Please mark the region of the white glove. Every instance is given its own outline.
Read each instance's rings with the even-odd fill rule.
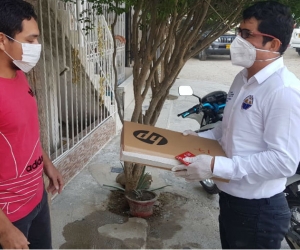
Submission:
[[[183,165],[179,165],[172,168],[172,171],[176,172],[174,176],[186,178],[185,179],[185,180],[190,181],[200,181],[211,178],[213,175],[211,168],[211,162],[213,157],[209,155],[202,154],[194,157],[188,157],[184,158],[184,161],[188,162],[192,163],[191,164],[187,166]]]
[[[184,131],[183,132],[184,137],[185,136],[189,135],[198,136],[198,135],[195,131],[191,130],[186,130]]]

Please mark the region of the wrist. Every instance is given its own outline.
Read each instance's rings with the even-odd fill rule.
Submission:
[[[48,167],[49,166],[53,163],[52,162],[48,156],[43,149],[43,163],[44,167]]]
[[[0,239],[3,235],[7,234],[8,231],[10,231],[10,229],[13,225],[2,211],[0,212],[2,212],[0,216]]]

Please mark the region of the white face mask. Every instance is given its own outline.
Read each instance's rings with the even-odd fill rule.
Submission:
[[[258,49],[256,48],[249,42],[238,35],[234,40],[231,45],[230,48],[231,60],[233,65],[241,66],[246,68],[250,68],[254,63],[256,61],[267,61],[274,60],[280,57],[280,55],[278,57],[262,60],[256,60],[256,50],[264,52],[271,52],[276,54],[280,54],[281,53],[267,50]]]
[[[34,44],[26,43],[22,43],[6,35],[9,38],[21,44],[23,53],[22,54],[22,60],[14,60],[5,50],[4,52],[12,59],[14,64],[25,73],[29,72],[37,63],[39,61],[41,52],[41,44]]]

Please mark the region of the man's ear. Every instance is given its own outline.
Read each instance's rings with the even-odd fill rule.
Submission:
[[[0,32],[0,50],[5,51],[5,45],[4,47],[6,36],[3,34],[5,33]]]
[[[269,50],[271,51],[278,52],[280,48],[281,44],[280,40],[278,39],[272,39],[274,40],[270,41],[270,46]]]

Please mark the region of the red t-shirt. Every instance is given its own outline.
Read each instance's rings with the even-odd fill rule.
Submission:
[[[29,214],[41,200],[43,192],[43,179],[42,175],[43,169],[43,161],[42,150],[40,142],[40,136],[37,105],[34,95],[28,84],[26,77],[22,71],[17,71],[17,76],[13,79],[8,79],[0,78],[0,207],[12,223],[13,222],[22,218]]]

